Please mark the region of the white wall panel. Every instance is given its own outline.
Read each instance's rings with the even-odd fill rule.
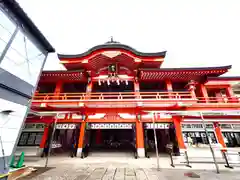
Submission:
[[[25,115],[27,110],[27,106],[23,106],[19,104],[14,103],[3,99],[0,99],[0,105],[1,103],[0,110],[0,134],[2,142],[2,148],[0,143],[0,146],[1,150],[3,147],[5,155],[6,156],[10,156],[14,147],[15,141],[17,140],[18,134],[21,129],[21,126],[24,120]],[[9,111],[9,110],[14,111],[10,114],[2,113],[4,111]],[[0,151],[0,156],[4,156],[2,154],[2,151]]]

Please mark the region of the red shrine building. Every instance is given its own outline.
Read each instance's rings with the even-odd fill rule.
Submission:
[[[238,97],[233,94],[232,85],[239,82],[240,78],[236,77],[220,77],[232,67],[231,66],[184,68],[162,68],[166,52],[147,53],[139,52],[131,47],[112,41],[96,46],[81,54],[73,55],[58,54],[60,62],[68,70],[50,71],[43,71],[39,83],[38,88],[32,101],[31,110],[27,118],[26,123],[18,143],[18,150],[24,150],[26,154],[30,153],[39,155],[45,147],[52,143],[52,150],[57,154],[73,151],[77,156],[84,157],[95,152],[106,151],[113,151],[133,153],[135,157],[146,157],[155,152],[154,137],[154,127],[156,132],[158,150],[162,153],[166,152],[166,145],[172,142],[174,154],[179,154],[179,150],[187,148],[187,142],[190,136],[193,143],[200,147],[209,143],[199,116],[193,116],[162,113],[153,114],[150,112],[167,111],[179,111],[183,112],[198,111],[212,111],[212,113],[203,113],[205,123],[210,136],[211,143],[220,144],[224,147],[240,147],[240,116],[237,111],[240,107],[240,102]]]

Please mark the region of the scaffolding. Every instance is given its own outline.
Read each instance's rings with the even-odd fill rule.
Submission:
[[[239,110],[229,110],[227,111],[146,111],[144,112],[150,113],[152,117],[153,127],[154,127],[155,127],[155,118],[156,114],[164,115],[183,116],[192,116],[197,117],[197,116],[201,118],[201,122],[202,124],[207,137],[208,145],[209,143],[209,148],[213,158],[214,164],[216,169],[216,173],[220,173],[218,163],[217,163],[215,154],[211,144],[210,137],[208,131],[206,127],[204,116],[203,114],[207,115],[208,114],[212,115],[214,113],[221,113],[225,114],[234,112],[237,114],[239,114],[240,112]],[[155,128],[153,129],[154,131],[154,136],[156,149],[157,163],[157,169],[160,170],[159,163],[159,158],[157,144],[156,130]],[[231,166],[229,166],[228,160],[226,156],[225,152],[223,152],[223,155],[227,165],[225,167],[231,168]],[[189,165],[188,156],[187,158],[187,162],[189,167],[190,167]],[[236,115],[238,116],[240,115]]]

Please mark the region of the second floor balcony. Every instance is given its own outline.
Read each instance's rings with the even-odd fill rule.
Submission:
[[[36,93],[32,101],[35,104],[39,104],[43,103],[46,104],[50,104],[54,107],[59,106],[74,106],[101,107],[135,107],[139,106],[146,107],[170,107],[176,105],[187,106],[191,106],[195,104],[206,106],[204,105],[215,105],[213,104],[219,105],[223,104],[225,106],[229,104],[230,105],[236,104],[240,106],[239,98],[234,97],[222,98],[211,97],[207,98],[194,96],[191,92],[187,91],[183,91],[181,92],[111,92],[97,93],[93,92],[89,93],[60,93],[56,94],[52,93]]]

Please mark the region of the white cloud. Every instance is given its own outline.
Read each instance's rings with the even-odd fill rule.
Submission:
[[[106,0],[71,0],[67,1],[63,0],[19,0],[20,4],[40,29],[53,45],[59,53],[69,54],[74,53],[81,53],[94,46],[108,41],[111,35],[116,40],[128,45],[140,51],[151,52],[166,50],[168,51],[163,67],[215,66],[232,64],[233,68],[228,75],[239,75],[238,69],[240,57],[239,49],[240,47],[240,27],[239,23],[240,15],[240,2],[236,0],[180,0],[169,0],[165,1],[161,0],[133,0],[129,1],[125,0],[118,1]],[[59,65],[54,65],[49,58],[45,69],[57,69]]]

